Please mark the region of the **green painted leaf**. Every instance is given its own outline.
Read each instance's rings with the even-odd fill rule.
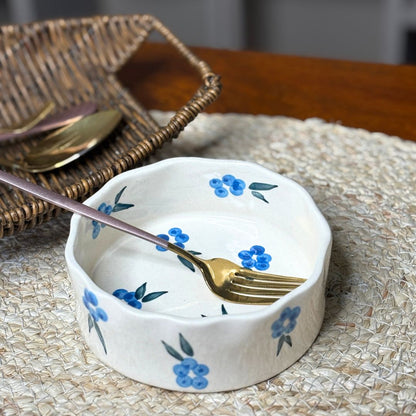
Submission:
[[[188,341],[184,338],[184,337],[181,333],[179,334],[180,344],[181,348],[183,352],[189,356],[193,356],[194,353],[192,348]]]
[[[195,266],[189,261],[183,257],[178,255],[177,258],[178,256],[179,261],[193,272],[195,272]],[[189,253],[193,255],[198,255],[202,254],[201,252],[190,250],[188,250]]]
[[[269,203],[261,193],[257,191],[252,191],[252,195],[257,198],[267,203]]]
[[[169,293],[166,291],[157,291],[159,292],[154,292],[150,293],[143,297],[142,302],[148,302],[153,300],[161,296],[166,293]]]
[[[183,357],[172,347],[162,340],[162,342],[166,350],[171,356],[180,361],[183,361]]]
[[[222,303],[221,307],[222,315],[227,315],[228,313],[224,305]]]
[[[104,350],[105,354],[107,354],[107,350],[106,345],[104,339],[104,338],[100,329],[97,322],[94,320],[93,319],[95,329],[102,345]]]
[[[93,318],[92,318],[91,314],[88,314],[88,325],[89,331],[90,333],[93,326],[94,326],[93,322]]]
[[[195,272],[195,268],[193,264],[189,261],[181,256],[178,255],[177,258],[178,256],[179,261],[193,272]]]
[[[277,185],[268,184],[266,183],[254,182],[249,185],[249,189],[259,191],[265,191],[273,189],[279,186]]]
[[[139,300],[145,295],[147,282],[145,282],[138,288],[137,289],[135,293],[135,297],[138,301]]]
[[[292,346],[292,341],[290,335],[286,335],[285,337],[285,341],[291,348]]]
[[[117,212],[130,208],[134,206],[134,204],[118,203],[116,203],[113,208],[112,211],[113,212]]]
[[[285,341],[285,336],[281,336],[279,339],[277,348],[277,352],[276,356],[278,356],[280,353],[282,348]]]
[[[123,193],[126,188],[126,186],[124,186],[119,192],[116,196],[114,202],[116,204],[118,203]]]

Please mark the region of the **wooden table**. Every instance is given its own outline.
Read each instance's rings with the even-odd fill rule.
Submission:
[[[302,57],[286,56],[247,51],[233,51],[203,48],[191,48],[195,54],[210,65],[214,72],[222,76],[223,91],[217,101],[208,107],[207,112],[230,112],[289,116],[301,119],[318,117],[330,122],[338,122],[346,126],[363,128],[372,131],[378,131],[416,141],[416,66],[399,66]],[[120,80],[147,109],[176,110],[188,100],[201,82],[196,72],[171,45],[145,43],[119,73]]]

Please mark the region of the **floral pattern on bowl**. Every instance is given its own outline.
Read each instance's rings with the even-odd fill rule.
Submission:
[[[177,227],[173,227],[169,229],[168,234],[158,234],[157,236],[167,241],[170,241],[170,237],[173,237],[175,241],[174,244],[182,248],[185,248],[185,244],[189,241],[189,234],[183,233],[181,228]],[[179,255],[177,255],[178,260],[191,271],[195,273],[195,266],[191,262]],[[202,253],[198,251],[190,250],[187,251],[194,255],[201,255]],[[155,247],[157,250],[163,252],[168,250],[160,246],[156,245]]]
[[[104,338],[101,331],[98,321],[108,322],[108,316],[104,309],[98,306],[98,300],[96,294],[85,287],[84,292],[82,299],[84,305],[88,311],[88,323],[89,333],[94,328],[96,332],[104,350],[105,354],[107,354],[107,350]]]
[[[123,203],[119,202],[121,197],[127,187],[125,185],[117,194],[114,200],[114,204],[113,205],[103,202],[99,205],[97,209],[105,214],[110,215],[113,213],[125,210],[135,206],[133,204]],[[92,230],[92,238],[95,239],[97,238],[102,228],[106,227],[106,224],[99,223],[92,219],[93,232]]]
[[[178,157],[118,175],[86,202],[156,235],[163,233],[165,239],[205,258],[223,257],[249,268],[308,278],[305,283],[272,305],[266,306],[235,304],[219,298],[209,290],[198,270],[171,252],[165,252],[151,244],[99,224],[92,224],[95,235],[91,235],[91,221],[73,216],[66,252],[68,268],[77,296],[84,312],[79,318],[80,327],[88,345],[104,362],[127,376],[148,384],[168,389],[189,392],[214,392],[241,388],[266,380],[287,368],[304,354],[316,338],[324,315],[324,292],[331,246],[331,234],[327,223],[306,191],[292,181],[257,165],[244,162]],[[214,192],[221,187],[228,192],[224,198]],[[212,186],[212,179],[221,180],[221,186]]]
[[[295,328],[297,323],[297,319],[300,315],[301,309],[299,306],[293,307],[295,308],[286,307],[283,311],[278,319],[274,321],[271,327],[272,333],[272,338],[278,338],[278,343],[276,356],[279,355],[285,342],[292,348],[292,340],[290,334]]]
[[[113,293],[114,296],[119,299],[125,301],[129,305],[137,309],[141,309],[143,303],[150,302],[169,292],[167,291],[159,291],[153,292],[146,294],[147,287],[147,282],[145,282],[134,291],[129,291],[123,288],[116,289]]]
[[[210,187],[214,188],[214,193],[217,197],[222,198],[226,198],[230,193],[235,196],[239,196],[243,194],[246,187],[246,182],[242,179],[237,178],[231,174],[225,174],[221,179],[217,178],[212,178],[209,182]],[[260,182],[252,182],[248,187],[252,195],[266,203],[270,203],[263,194],[262,192],[271,190],[278,187],[278,185],[271,184]]]
[[[254,267],[258,270],[263,271],[267,270],[270,266],[270,263],[272,259],[271,255],[265,252],[265,248],[260,245],[254,245],[248,250],[243,250],[239,251],[238,256],[241,260],[241,264],[242,266],[250,269]],[[190,239],[189,235],[182,232],[182,230],[178,227],[173,227],[169,229],[168,234],[158,234],[157,236],[167,241],[170,241],[170,236],[175,238],[174,244],[182,248],[186,248],[185,245]],[[193,272],[195,272],[195,266],[186,259],[178,255],[178,258],[180,262]],[[201,255],[202,253],[198,251],[188,249],[188,252],[194,255]],[[167,252],[166,248],[159,246],[155,246],[158,251]]]
[[[194,354],[193,348],[181,333],[179,335],[179,342],[182,352],[187,355],[184,357],[174,348],[163,341],[162,342],[168,354],[180,362],[180,363],[173,365],[173,372],[176,376],[176,382],[179,386],[184,388],[193,387],[194,389],[201,390],[205,389],[208,385],[208,381],[207,376],[209,372],[208,366],[199,362],[193,358]]]
[[[265,271],[270,267],[270,263],[272,259],[271,255],[265,252],[265,248],[260,245],[254,245],[248,250],[242,250],[238,253],[238,257],[241,259],[241,263],[243,267],[251,269],[254,268],[260,271]]]

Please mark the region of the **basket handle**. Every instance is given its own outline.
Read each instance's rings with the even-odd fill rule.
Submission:
[[[184,56],[189,62],[199,73],[203,81],[203,85],[197,90],[189,101],[180,109],[175,113],[165,126],[161,127],[158,131],[152,134],[147,138],[142,141],[134,148],[132,157],[136,154],[135,150],[142,150],[143,146],[148,148],[149,144],[154,149],[160,148],[165,142],[177,137],[187,124],[191,122],[202,111],[210,104],[216,100],[220,93],[222,88],[220,80],[220,76],[214,73],[208,64],[200,59],[165,26],[156,18],[150,15],[143,15],[142,17],[150,27],[150,30],[154,30],[158,32]]]
[[[222,88],[220,80],[220,76],[215,74],[207,63],[201,60],[186,46],[167,28],[156,18],[150,15],[140,15],[140,20],[146,22],[146,28],[149,32],[153,30],[158,32],[184,56],[189,62],[199,73],[203,81],[203,85],[199,87],[187,103],[174,114],[165,126],[160,127],[156,132],[141,140],[118,159],[112,162],[110,166],[105,167],[99,170],[93,178],[93,174],[82,180],[80,184],[66,186],[64,193],[70,198],[83,200],[90,194],[92,189],[101,186],[97,181],[97,177],[101,178],[105,182],[120,173],[139,165],[146,158],[162,147],[164,143],[178,137],[179,133],[201,112],[210,104],[216,100],[220,93]]]

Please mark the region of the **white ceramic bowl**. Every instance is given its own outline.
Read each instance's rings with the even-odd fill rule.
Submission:
[[[241,263],[245,259],[247,266],[260,268],[274,273],[308,278],[305,283],[273,304],[266,306],[241,305],[224,301],[209,290],[198,271],[193,271],[172,253],[160,251],[150,243],[74,215],[66,250],[66,258],[76,297],[79,323],[87,344],[102,361],[127,376],[144,383],[168,389],[192,392],[224,391],[248,386],[271,378],[298,360],[312,344],[320,329],[324,313],[324,292],[331,247],[331,234],[327,223],[306,191],[294,182],[255,164],[240,161],[191,158],[173,158],[118,175],[85,203],[157,235],[165,234],[169,241],[183,243],[186,249],[200,253],[203,258],[222,257]]]

